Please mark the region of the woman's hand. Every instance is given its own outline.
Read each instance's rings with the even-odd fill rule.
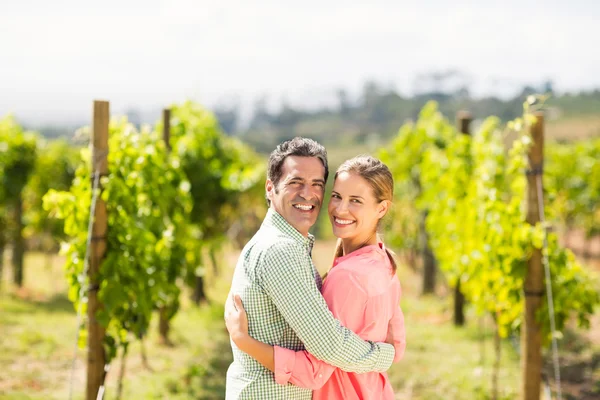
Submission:
[[[232,295],[228,297],[225,307],[225,321],[227,329],[234,343],[239,347],[240,343],[249,338],[248,331],[248,322],[247,315],[243,307],[241,299],[239,295]]]
[[[240,296],[232,294],[228,296],[225,306],[225,321],[227,329],[229,332],[232,340],[239,350],[247,354],[271,371],[275,372],[274,350],[273,346],[261,342],[251,337],[248,332],[248,321],[247,314],[243,306]]]

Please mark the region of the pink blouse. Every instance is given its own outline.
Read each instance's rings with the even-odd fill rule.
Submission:
[[[404,319],[400,306],[401,287],[382,243],[361,248],[345,256],[336,259],[323,285],[322,293],[333,315],[345,326],[359,335],[363,339],[381,343],[386,340],[389,322],[393,327],[395,354],[394,362],[401,361],[406,347]],[[371,372],[360,374],[346,372],[330,365],[316,358],[306,351],[295,351],[275,346],[275,379],[277,383],[284,385],[289,383],[314,390],[312,400],[327,399],[343,399],[347,400],[360,399],[394,399],[394,393],[386,373]]]

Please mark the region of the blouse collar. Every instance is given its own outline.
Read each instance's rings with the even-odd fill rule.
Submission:
[[[339,257],[335,259],[333,265],[334,267],[340,263],[347,260],[364,254],[374,252],[372,253],[377,253],[381,255],[386,255],[386,249],[383,243],[379,241],[379,243],[372,245],[368,245],[360,248],[346,255]]]

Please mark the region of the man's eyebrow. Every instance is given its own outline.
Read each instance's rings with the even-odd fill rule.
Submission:
[[[313,179],[313,182],[316,182],[325,184],[325,180],[323,179]]]

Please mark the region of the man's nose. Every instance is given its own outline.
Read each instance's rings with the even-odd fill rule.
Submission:
[[[316,190],[310,185],[305,185],[301,191],[300,195],[304,198],[304,199],[309,200],[315,197],[316,195]]]

